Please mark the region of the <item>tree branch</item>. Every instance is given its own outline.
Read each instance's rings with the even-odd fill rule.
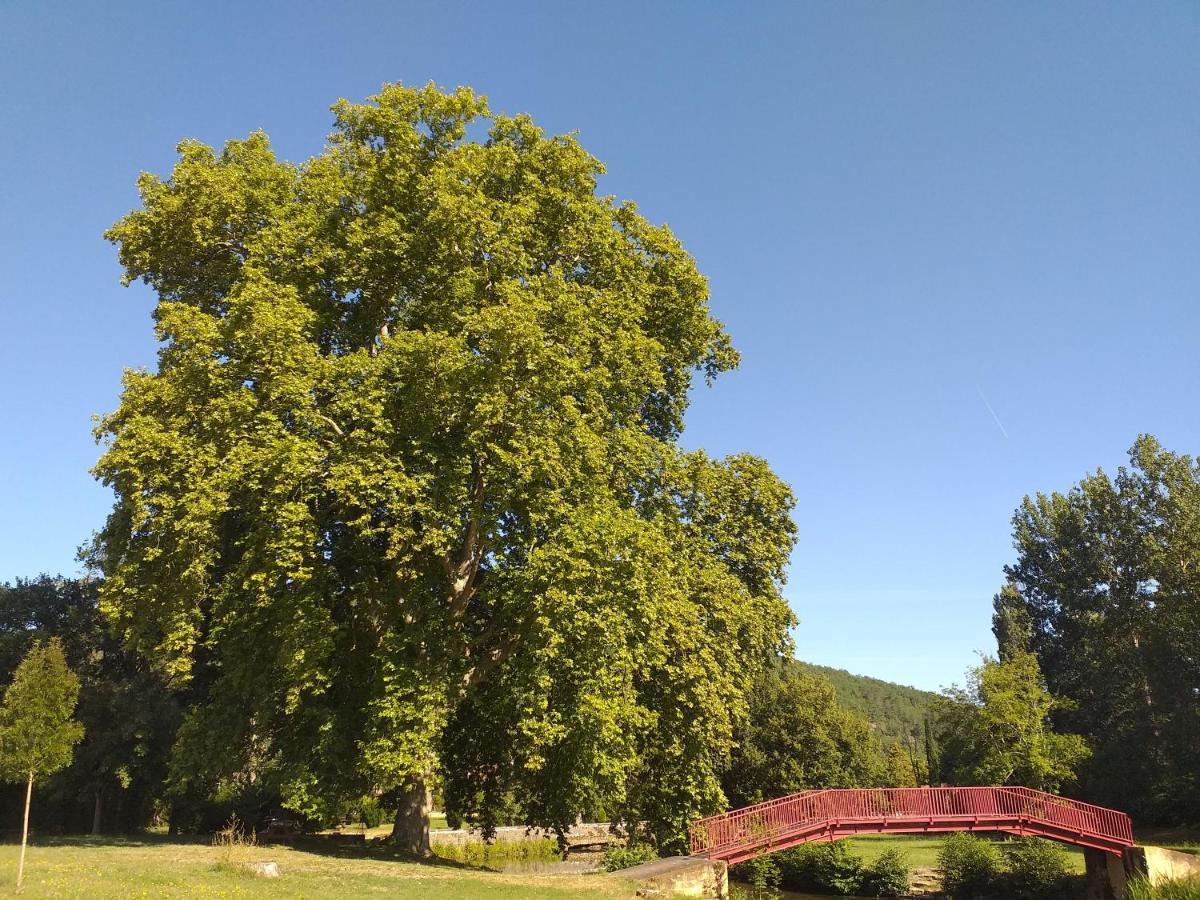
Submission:
[[[448,557],[442,560],[450,582],[451,590],[449,606],[452,616],[459,618],[463,615],[470,601],[476,592],[475,582],[484,554],[484,545],[480,538],[483,501],[485,494],[484,467],[481,457],[475,457],[472,461],[472,482],[470,492],[470,509],[468,513],[467,529],[457,565],[451,567]]]
[[[476,687],[485,682],[492,672],[503,663],[512,657],[517,647],[516,639],[509,635],[487,653],[477,662],[467,670],[462,679],[462,687],[464,691]]]
[[[332,427],[339,437],[345,437],[344,433],[341,427],[332,419],[320,413],[316,413],[317,417]]]

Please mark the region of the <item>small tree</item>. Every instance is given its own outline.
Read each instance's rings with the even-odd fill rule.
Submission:
[[[899,744],[894,744],[888,749],[885,765],[885,778],[887,787],[902,788],[913,787],[917,786],[918,776],[913,761],[906,749]]]
[[[21,888],[27,841],[31,796],[34,779],[60,770],[71,762],[74,746],[82,738],[83,728],[72,718],[80,688],[79,678],[67,667],[60,640],[55,638],[45,644],[34,644],[16,670],[0,708],[0,776],[9,781],[26,780],[27,787],[23,823],[21,851],[17,874],[17,891]]]

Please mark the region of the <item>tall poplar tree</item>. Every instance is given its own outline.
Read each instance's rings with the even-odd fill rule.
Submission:
[[[141,177],[141,206],[110,229],[128,278],[156,289],[157,369],[127,373],[120,407],[97,428],[106,448],[95,472],[116,493],[116,505],[95,546],[105,612],[192,698],[175,754],[175,782],[182,787],[247,775],[273,780],[301,811],[372,789],[399,792],[395,838],[412,852],[428,852],[429,780],[440,778],[449,812],[490,827],[513,801],[527,822],[565,828],[584,809],[651,824],[663,841],[678,835],[689,818],[721,804],[718,774],[762,660],[785,649],[792,617],[779,592],[794,533],[791,492],[761,460],[743,454],[719,461],[677,445],[694,374],[712,379],[738,361],[723,327],[709,313],[707,283],[673,234],[596,190],[603,167],[570,136],[547,136],[527,117],[493,115],[481,95],[388,85],[366,105],[339,101],[325,152],[299,165],[278,160],[261,132],[216,151],[188,140],[170,178]]]
[[[1056,716],[1062,726],[1085,735],[1095,751],[1082,773],[1082,787],[1089,800],[1122,808],[1144,821],[1190,823],[1200,805],[1200,577],[1200,460],[1164,449],[1153,436],[1141,435],[1129,452],[1129,463],[1113,475],[1097,470],[1067,491],[1026,497],[1012,518],[1016,561],[1005,567],[1006,583],[995,599],[994,629],[1002,657],[1028,650],[1036,654],[1050,690],[1073,703]]]

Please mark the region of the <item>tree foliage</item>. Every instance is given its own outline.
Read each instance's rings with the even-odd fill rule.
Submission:
[[[761,460],[741,454],[719,462],[677,446],[694,373],[711,379],[738,361],[723,328],[708,312],[706,282],[673,234],[595,190],[603,167],[570,136],[547,136],[527,117],[493,115],[481,95],[388,85],[367,104],[338,103],[326,151],[299,165],[279,161],[261,132],[214,150],[188,140],[170,178],[141,177],[141,206],[110,229],[129,280],[141,279],[157,290],[158,369],[127,373],[121,404],[97,429],[107,447],[95,473],[116,493],[116,505],[93,550],[105,574],[102,607],[134,643],[192,697],[178,743],[174,778],[180,787],[250,772],[278,783],[299,810],[376,789],[406,788],[438,773],[449,811],[488,826],[514,795],[528,821],[564,827],[586,808],[653,823],[662,838],[722,800],[716,773],[745,710],[744,690],[765,658],[784,649],[791,615],[779,592],[793,538],[792,495]]]
[[[148,824],[154,802],[162,795],[168,754],[178,721],[177,703],[160,680],[109,633],[97,607],[98,585],[97,580],[44,576],[0,584],[0,682],[10,680],[21,659],[35,643],[59,639],[69,668],[80,676],[81,686],[75,716],[84,729],[84,737],[76,749],[71,764],[48,781],[37,813],[61,827],[84,829],[89,823],[98,830],[110,826],[131,830]]]
[[[831,685],[822,677],[788,666],[776,666],[762,672],[750,695],[750,716],[736,735],[737,744],[722,782],[732,806],[741,806],[811,788],[868,786],[879,781],[881,764],[878,740],[872,735],[868,721],[838,705]]]
[[[58,771],[70,763],[75,746],[82,737],[83,729],[72,717],[81,686],[78,677],[68,668],[60,640],[52,639],[48,642],[34,644],[17,667],[5,691],[3,704],[0,708],[0,777],[10,781],[32,779]]]
[[[1164,450],[1151,436],[1141,436],[1129,452],[1130,465],[1112,477],[1098,470],[1067,492],[1027,497],[1013,517],[1016,562],[1006,568],[1007,582],[995,599],[995,630],[1002,658],[1027,650],[1037,656],[1050,689],[1073,704],[1056,715],[1064,728],[1084,734],[1096,752],[1083,770],[1082,790],[1090,800],[1128,810],[1140,818],[1172,822],[1189,821],[1200,804],[1200,611],[1200,465],[1193,458]]]
[[[1027,652],[1012,652],[1005,661],[987,660],[969,674],[967,688],[950,688],[936,709],[942,755],[943,775],[958,784],[977,785],[1020,785],[1053,792],[1075,780],[1077,768],[1089,753],[1081,736],[1054,732],[1050,715],[1063,705],[1045,687],[1036,657]]]
[[[884,766],[884,786],[901,788],[918,786],[927,782],[926,773],[918,770],[917,762],[902,744],[893,744],[887,749]]]
[[[934,693],[868,676],[856,675],[841,669],[798,661],[794,664],[805,671],[823,676],[832,684],[839,704],[867,719],[885,747],[898,743],[907,746],[922,744],[925,724],[937,695]]]
[[[938,854],[938,867],[942,873],[944,893],[955,900],[990,900],[996,896],[1004,861],[996,842],[989,838],[968,832],[956,832],[948,835],[944,840]]]

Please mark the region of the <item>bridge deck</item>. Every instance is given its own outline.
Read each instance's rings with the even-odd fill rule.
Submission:
[[[830,840],[861,833],[916,833],[958,831],[999,831],[1022,835],[1036,835],[1116,854],[1134,843],[1127,814],[1023,787],[940,787],[930,788],[816,790],[802,792],[696,821],[690,828],[691,854],[734,863],[809,841]]]

